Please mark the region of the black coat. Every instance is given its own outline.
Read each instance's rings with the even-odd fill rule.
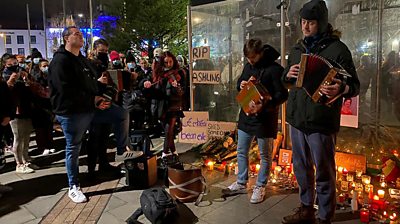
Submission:
[[[1,104],[0,111],[0,123],[6,117],[14,118],[13,117],[15,112],[15,108],[13,103],[11,93],[5,81],[0,81],[0,106]]]
[[[246,64],[240,77],[237,83],[237,88],[240,92],[240,85],[241,81],[247,81],[251,76],[255,76],[266,88],[269,92],[272,98],[264,107],[262,111],[256,116],[252,115],[248,116],[241,110],[239,115],[238,128],[239,129],[249,134],[259,137],[275,138],[278,130],[278,125],[279,105],[286,101],[289,94],[280,81],[283,70],[282,66],[274,61],[279,57],[279,53],[275,49],[268,45],[264,45],[264,50],[263,57],[253,67],[250,63]]]
[[[340,126],[340,114],[342,102],[342,98],[337,99],[330,107],[322,104],[316,103],[310,98],[304,89],[300,88],[294,88],[289,92],[289,96],[287,108],[287,122],[291,125],[300,130],[307,133],[322,133],[329,134],[338,133]],[[358,95],[360,84],[353,62],[351,53],[345,44],[336,36],[331,33],[331,34],[324,36],[310,48],[308,48],[309,53],[313,53],[334,61],[341,65],[352,77],[347,80],[347,84],[350,88],[348,93],[343,97],[352,97]],[[284,72],[284,76],[282,78],[283,82],[289,87],[295,83],[295,80],[287,80],[286,76],[291,66],[300,62],[301,56],[302,53],[306,53],[307,49],[304,40],[301,40],[291,51],[289,56],[288,65]]]
[[[48,79],[50,90],[50,98],[52,105],[53,112],[58,115],[67,115],[72,114],[93,112],[95,108],[94,99],[98,91],[95,69],[90,65],[89,61],[80,54],[77,56],[66,50],[63,44],[55,54],[49,66],[49,74]]]

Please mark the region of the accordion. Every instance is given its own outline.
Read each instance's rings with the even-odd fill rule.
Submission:
[[[236,99],[241,106],[246,115],[257,115],[262,109],[265,102],[272,99],[268,91],[260,82],[254,81],[249,81],[239,93],[236,98]]]
[[[123,83],[122,74],[122,70],[116,69],[112,69],[114,70],[107,70],[109,73],[112,80],[116,86],[118,91],[122,91],[123,89]]]
[[[319,91],[320,87],[324,85],[334,85],[334,78],[343,80],[351,75],[342,68],[338,68],[340,65],[333,66],[332,63],[337,64],[328,60],[318,55],[308,54],[302,54],[301,58],[299,74],[296,83],[296,87],[305,89],[306,93],[311,97],[314,102],[329,105],[342,95],[340,94],[332,98],[329,98],[324,94]]]

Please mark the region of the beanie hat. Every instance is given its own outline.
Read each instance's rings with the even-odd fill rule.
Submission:
[[[317,20],[318,22],[318,31],[320,34],[325,32],[327,31],[328,23],[328,10],[325,1],[321,0],[311,0],[311,1],[303,5],[303,7],[300,11],[300,17],[307,20]]]
[[[133,62],[137,63],[136,62],[136,60],[132,52],[130,51],[128,51],[126,55],[126,63]]]
[[[110,54],[110,59],[111,61],[120,60],[120,57],[117,51],[111,51]]]

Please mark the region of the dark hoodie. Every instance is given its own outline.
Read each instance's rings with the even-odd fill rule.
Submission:
[[[95,95],[98,91],[96,77],[96,70],[91,66],[89,61],[80,54],[76,56],[65,49],[64,45],[62,45],[55,54],[49,66],[49,72],[48,81],[50,89],[50,99],[52,104],[53,112],[58,115],[67,115],[81,113],[87,113],[94,112],[95,107],[94,102]]]
[[[246,64],[240,77],[237,83],[237,90],[240,91],[240,83],[243,81],[247,81],[251,76],[255,76],[266,88],[272,96],[272,100],[268,102],[260,113],[256,116],[248,116],[241,110],[239,115],[238,128],[243,131],[249,134],[254,135],[257,137],[262,137],[275,138],[278,130],[278,123],[279,105],[286,101],[288,96],[288,92],[283,86],[280,80],[282,75],[283,69],[279,64],[275,62],[280,55],[274,48],[269,45],[264,45],[264,51],[263,56],[254,66],[248,63]]]

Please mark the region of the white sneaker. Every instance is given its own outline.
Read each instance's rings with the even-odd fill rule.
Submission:
[[[19,164],[21,165],[17,165],[16,169],[16,173],[23,174],[33,173],[35,171],[27,166],[24,165],[26,164]]]
[[[28,167],[34,170],[40,169],[40,167],[36,165],[31,163],[32,162],[27,162],[24,164],[27,168]]]
[[[0,193],[3,193],[8,192],[13,190],[13,188],[9,186],[1,184],[0,185]]]
[[[225,195],[230,195],[243,194],[247,194],[247,189],[246,185],[240,184],[235,181],[234,183],[233,183],[225,189],[222,190],[222,193]]]
[[[143,155],[143,152],[141,151],[126,151],[121,155],[116,154],[115,159],[116,162],[122,162],[126,160],[131,159],[137,158]]]
[[[50,152],[51,154],[50,149],[45,149],[42,154],[44,156],[46,156],[50,154]]]
[[[253,190],[253,193],[250,200],[250,203],[257,204],[255,203],[259,203],[263,201],[265,196],[265,187],[259,186],[255,186]]]
[[[69,189],[69,191],[68,195],[71,200],[76,203],[83,203],[87,201],[87,199],[85,195],[82,192],[80,188],[81,187],[76,187],[74,184],[73,187]]]
[[[161,158],[163,158],[173,155],[170,153],[166,153],[162,152],[162,154]]]

